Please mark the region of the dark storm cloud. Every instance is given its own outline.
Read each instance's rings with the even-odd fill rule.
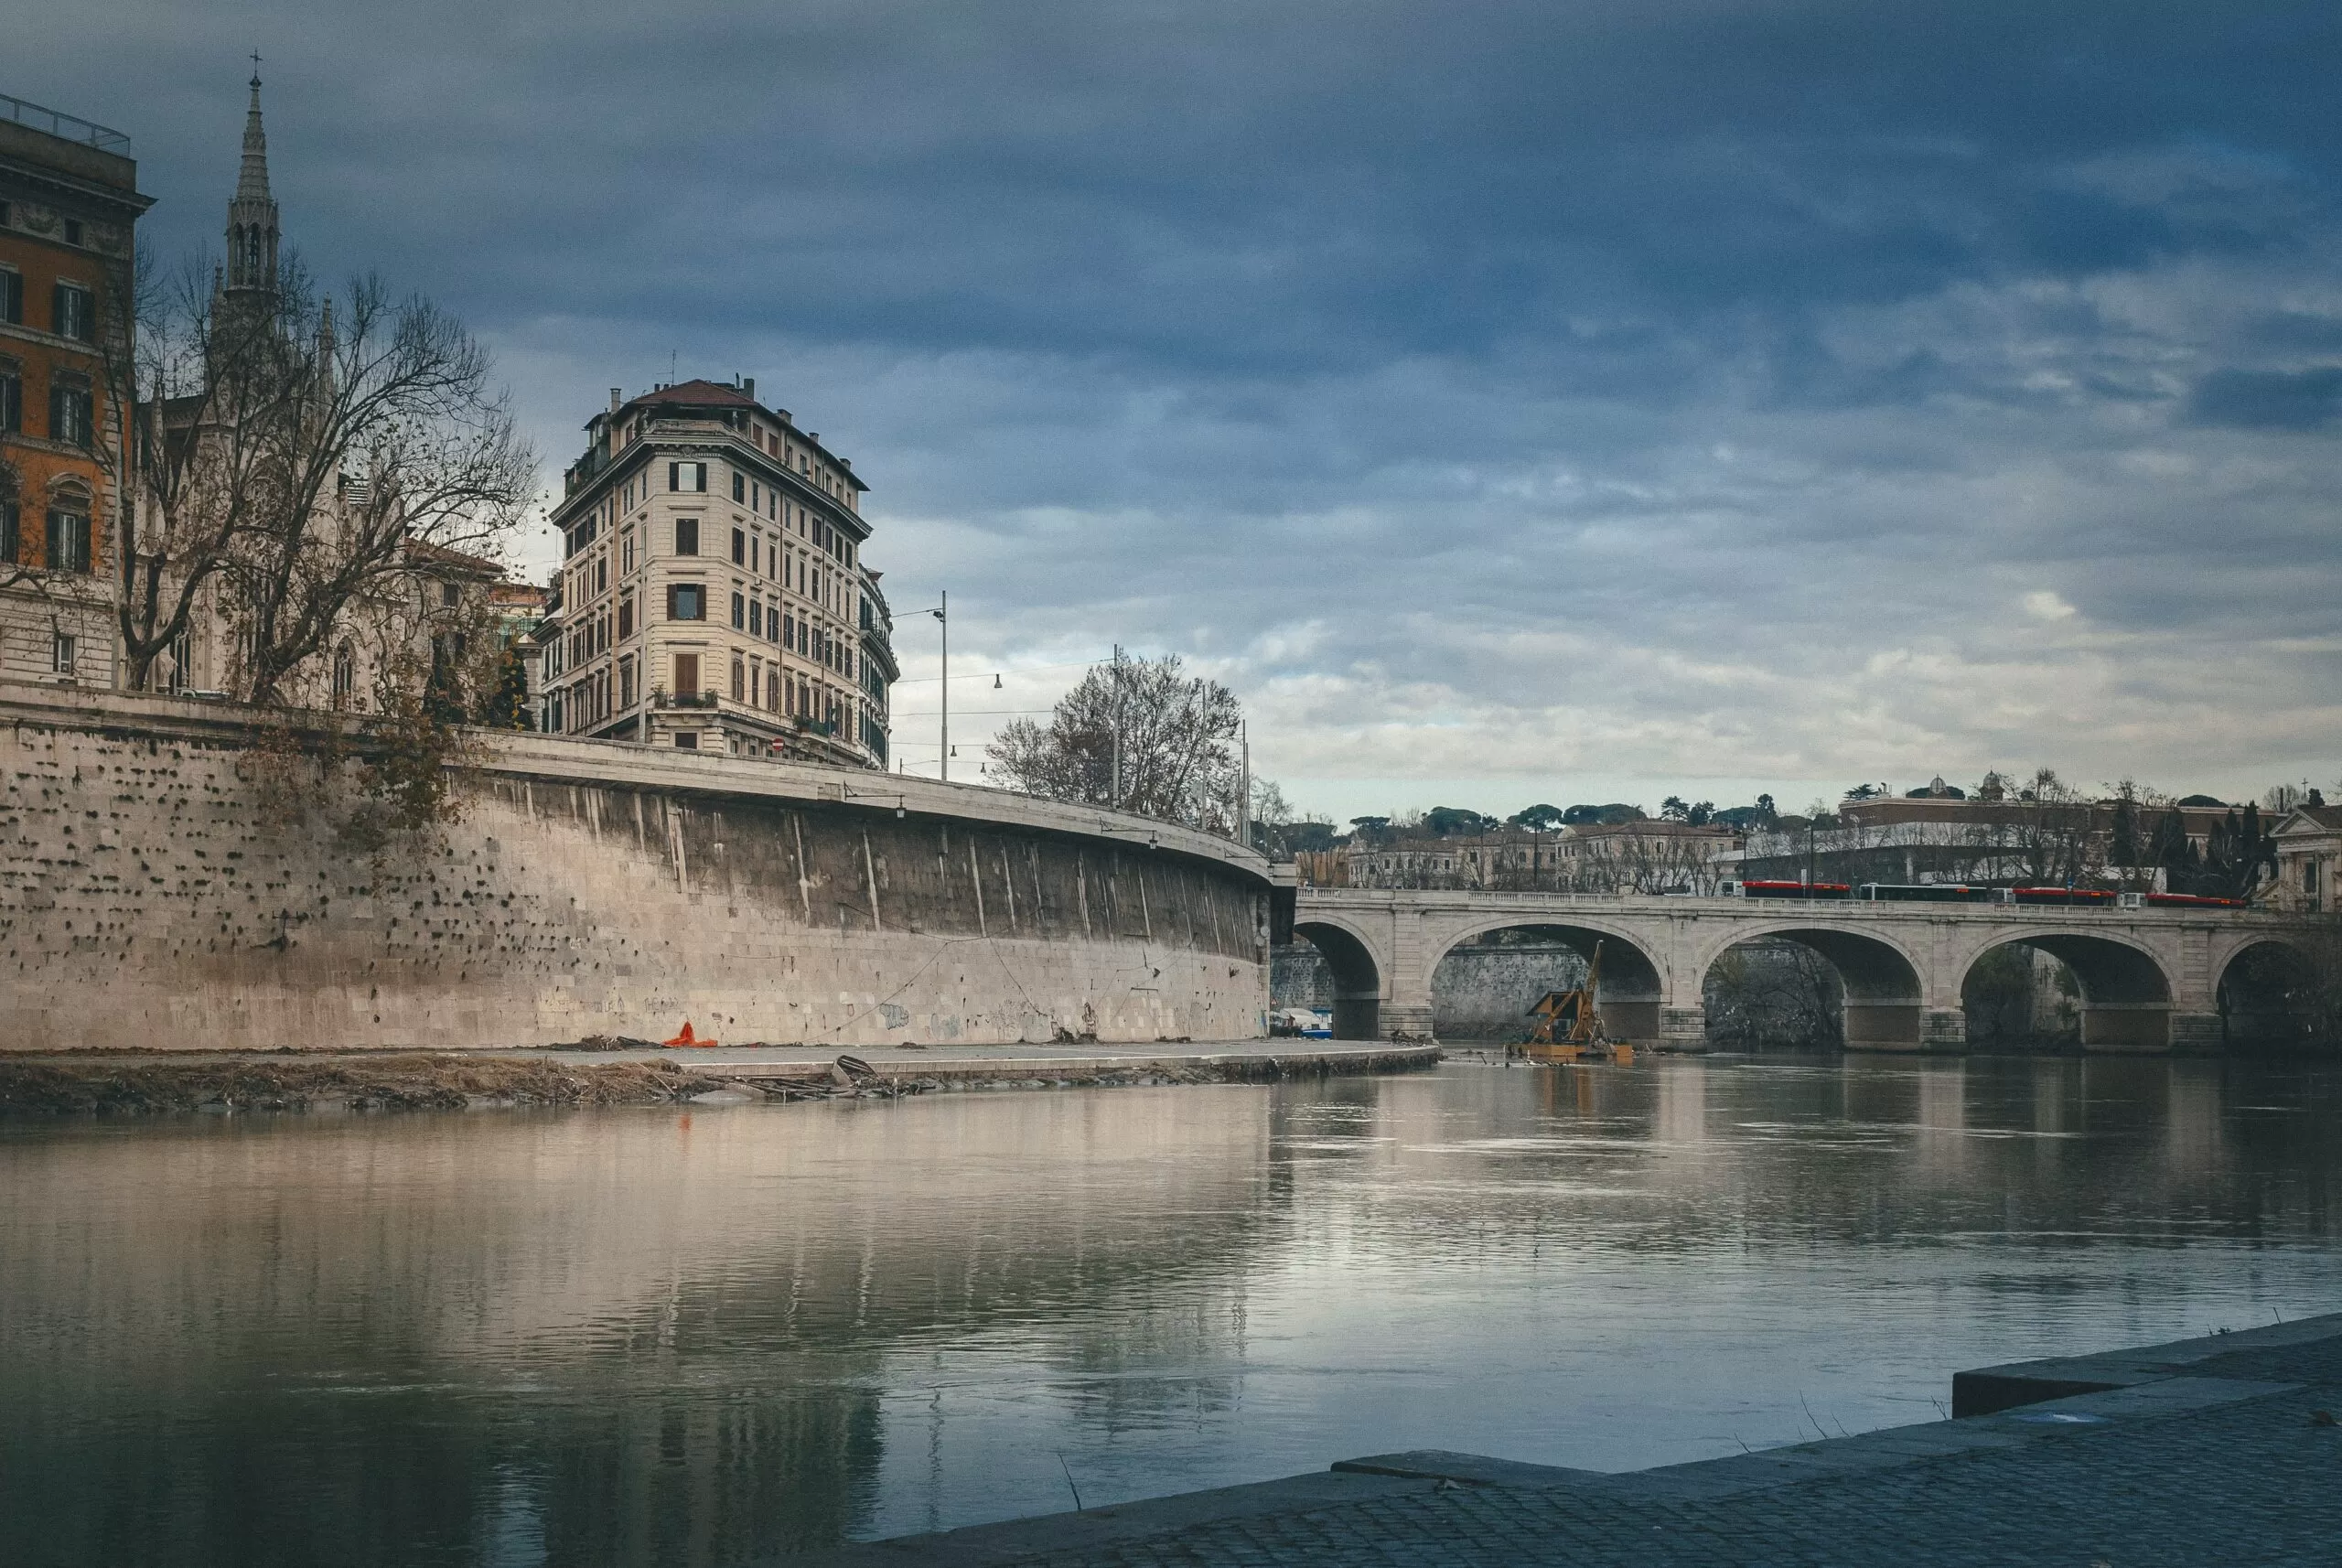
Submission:
[[[2331,424],[2342,416],[2342,366],[2328,365],[2293,372],[2222,371],[2205,375],[2193,386],[2186,411],[2193,424],[2252,430],[2309,431]]]
[[[242,51],[260,44],[288,230],[328,275],[371,264],[457,307],[495,341],[553,458],[610,383],[745,371],[849,453],[870,479],[889,585],[920,599],[948,580],[982,657],[1044,663],[1123,640],[1205,656],[1252,698],[1272,767],[1299,779],[1549,779],[1552,768],[1788,779],[1966,772],[2036,757],[2153,777],[2335,766],[2337,358],[2342,358],[2342,152],[2331,101],[2342,23],[2330,5],[1584,2],[1577,4],[864,4],[604,5],[153,6],[43,19],[41,78],[0,86],[133,131],[166,249],[209,240],[232,172]]]

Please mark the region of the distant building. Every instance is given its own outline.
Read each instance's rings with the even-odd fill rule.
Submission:
[[[2295,807],[2272,832],[2277,852],[2277,875],[2266,899],[2272,907],[2289,912],[2328,914],[2342,913],[2342,891],[2337,891],[2336,878],[2342,874],[2342,806]]]
[[[135,221],[153,202],[139,191],[128,138],[118,132],[10,97],[0,96],[0,677],[100,685],[115,683],[122,463],[128,413],[110,394],[108,363],[123,364],[134,332],[131,274]]]
[[[692,380],[626,400],[613,388],[609,407],[587,422],[588,448],[570,468],[552,520],[564,536],[564,567],[543,632],[562,639],[544,654],[543,710],[548,730],[671,747],[884,766],[886,699],[866,688],[875,666],[882,683],[894,680],[891,650],[874,660],[870,637],[886,638],[889,619],[860,554],[871,531],[858,513],[864,486],[848,463],[795,425],[788,411],[757,403],[753,380],[735,385]]]
[[[1620,823],[1579,825],[1542,833],[1517,830],[1476,836],[1403,838],[1351,843],[1340,854],[1338,881],[1332,866],[1313,862],[1311,884],[1384,888],[1483,888],[1495,891],[1713,892],[1720,876],[1721,857],[1740,846],[1740,835],[1729,827],[1647,819]]]
[[[2112,800],[2035,800],[1990,777],[1974,800],[1928,792],[1842,801],[1834,826],[1822,827],[1802,819],[1786,819],[1773,831],[1752,832],[1735,860],[1734,875],[1749,879],[1886,884],[1953,883],[1990,885],[2111,879],[2153,889],[2165,885],[2151,853],[2173,819],[2199,858],[2236,810],[2227,805],[2133,805],[2128,832],[2135,863],[2118,863],[2119,802]]]

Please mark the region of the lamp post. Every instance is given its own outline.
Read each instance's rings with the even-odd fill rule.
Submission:
[[[941,689],[940,734],[940,781],[948,783],[951,750],[949,739],[949,671],[948,590],[940,594],[940,605],[930,612],[940,623],[941,677],[940,683]]]
[[[941,781],[948,782],[951,750],[949,739],[949,672],[948,596],[947,590],[941,594],[939,606],[922,612],[933,616],[941,626],[940,733],[940,775]]]

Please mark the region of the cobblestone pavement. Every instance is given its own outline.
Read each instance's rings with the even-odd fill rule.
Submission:
[[[2342,1316],[2318,1339],[2285,1345],[2242,1334],[2233,1353],[2207,1353],[2210,1340],[2130,1388],[1793,1449],[1620,1476],[1551,1471],[1534,1484],[1479,1485],[1423,1480],[1378,1496],[1204,1520],[1114,1541],[1047,1541],[1051,1520],[1026,1521],[1036,1533],[1020,1552],[1011,1526],[959,1534],[990,1539],[982,1552],[951,1551],[953,1536],[862,1550],[854,1560],[1034,1564],[1034,1568],[1346,1564],[1467,1568],[1484,1564],[2046,1564],[2115,1568],[2149,1564],[2342,1564],[2342,1427],[2318,1423],[2314,1412],[2342,1412]],[[1466,1460],[1464,1455],[1395,1456],[1391,1460]]]

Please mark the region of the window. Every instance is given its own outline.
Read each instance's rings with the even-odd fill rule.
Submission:
[[[746,492],[747,482],[743,474],[736,470],[732,475],[732,499],[736,503],[745,503],[747,499]]]
[[[608,586],[608,557],[605,554],[597,558],[594,564],[595,581],[594,592],[597,595],[607,591]]]
[[[746,629],[746,602],[743,595],[735,591],[730,597],[731,612],[731,623],[735,629]]]
[[[734,702],[745,702],[747,689],[745,662],[736,655],[731,663],[731,693]]]
[[[705,619],[705,588],[700,584],[673,584],[669,586],[668,619],[672,620],[696,621]]]
[[[764,607],[761,599],[753,598],[749,601],[747,628],[751,636],[761,638],[763,634]]]
[[[49,432],[51,439],[88,448],[92,443],[91,392],[87,385],[58,376],[52,379],[49,404]]]
[[[65,243],[73,246],[81,246],[83,242],[83,226],[81,220],[74,219],[66,219],[63,225]]]
[[[635,607],[633,597],[629,595],[619,601],[618,615],[618,639],[622,641],[631,637],[634,630]]]
[[[670,491],[704,492],[706,486],[706,465],[703,462],[692,463],[678,462],[670,464]]]
[[[636,667],[633,658],[625,658],[618,661],[620,698],[619,703],[620,707],[632,707],[636,701]]]
[[[782,631],[781,641],[784,647],[793,651],[797,650],[796,630],[798,623],[793,616],[783,616],[782,620]]]
[[[767,641],[777,643],[780,640],[782,628],[782,613],[779,606],[777,602],[767,608],[764,635]]]
[[[11,269],[0,268],[0,320],[14,325],[23,325],[23,282],[21,274]]]
[[[12,498],[0,499],[0,564],[15,564],[21,560],[21,531],[19,503]]]
[[[355,661],[352,649],[347,643],[334,652],[331,670],[331,707],[338,711],[348,707],[354,690]],[[177,679],[176,671],[174,680],[175,685]]]
[[[458,607],[460,600],[460,585],[453,581],[442,582],[440,597],[442,607],[452,608]]]
[[[677,748],[687,749],[697,749],[699,737],[696,734],[682,733],[674,736],[674,744]]]
[[[633,530],[629,528],[621,534],[621,569],[623,574],[631,575],[637,568],[637,538]]]
[[[676,695],[695,697],[700,690],[699,655],[678,652],[673,658],[674,687]]]
[[[19,433],[22,428],[22,385],[20,367],[14,360],[0,359],[0,432]]]
[[[59,282],[53,289],[52,327],[56,335],[85,341],[95,341],[94,295],[86,287]]]
[[[54,673],[70,676],[75,673],[77,644],[74,635],[60,632],[53,634],[52,655]]]
[[[166,679],[166,689],[172,692],[185,691],[191,685],[194,672],[192,651],[192,628],[183,626],[170,642],[168,649],[168,662]]]
[[[699,552],[699,521],[695,518],[676,518],[674,525],[674,553],[681,555],[696,555]]]
[[[2305,859],[2303,867],[2303,882],[2305,894],[2314,900],[2317,895],[2319,863],[2313,859]]]
[[[747,564],[747,537],[743,530],[736,527],[731,532],[731,542],[732,560],[736,564]]]
[[[53,508],[48,512],[46,564],[52,570],[85,574],[91,570],[91,521],[86,512]]]

